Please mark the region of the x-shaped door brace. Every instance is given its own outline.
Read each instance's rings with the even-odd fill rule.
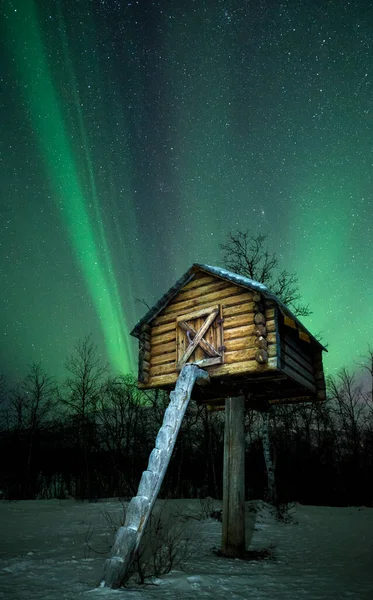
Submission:
[[[210,358],[195,362],[201,366],[207,366],[221,362],[222,357],[218,350],[215,348],[208,342],[203,337],[219,313],[219,307],[211,309],[208,309],[204,311],[199,311],[193,314],[177,318],[177,323],[180,328],[187,333],[188,340],[190,341],[189,345],[179,361],[177,367],[182,368],[199,345]],[[205,314],[209,313],[207,318],[198,330],[188,323],[187,320],[196,318]]]

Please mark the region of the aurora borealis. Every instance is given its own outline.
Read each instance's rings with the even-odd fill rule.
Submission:
[[[40,359],[48,372],[60,376],[65,358],[77,340],[91,333],[103,356],[116,371],[136,371],[136,347],[128,333],[146,310],[142,298],[151,306],[194,262],[221,265],[221,244],[230,230],[245,229],[268,234],[270,247],[278,253],[283,267],[298,274],[303,303],[309,303],[314,314],[303,322],[329,345],[325,365],[330,373],[344,365],[352,368],[373,338],[373,251],[373,9],[370,2],[243,0],[143,0],[122,2],[118,0],[5,0],[1,9],[1,77],[2,91],[0,263],[0,371],[11,377],[23,377],[27,365]]]

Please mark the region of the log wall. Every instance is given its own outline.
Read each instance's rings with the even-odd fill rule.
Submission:
[[[267,311],[264,337],[260,323],[254,321],[256,303],[254,299],[254,292],[217,278],[200,272],[179,292],[151,323],[150,332],[150,347],[148,379],[140,383],[140,387],[155,387],[174,384],[177,377],[175,365],[176,359],[176,318],[188,313],[216,305],[222,305],[224,345],[224,364],[211,367],[209,371],[211,377],[216,377],[258,371],[260,372],[277,367],[276,348],[276,328],[273,308]],[[268,360],[261,364],[257,362],[259,336],[266,340]],[[198,350],[194,359],[203,359],[203,352]]]

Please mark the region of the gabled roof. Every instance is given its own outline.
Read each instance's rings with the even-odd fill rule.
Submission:
[[[188,270],[158,301],[145,315],[136,325],[131,332],[132,336],[139,338],[142,325],[149,323],[156,317],[179,292],[183,286],[191,280],[198,271],[202,271],[228,281],[245,288],[258,291],[266,298],[273,300],[279,307],[283,314],[291,318],[301,330],[308,334],[313,343],[325,350],[327,349],[313,336],[290,310],[276,295],[269,291],[265,285],[249,278],[232,272],[220,267],[218,267],[195,263]]]

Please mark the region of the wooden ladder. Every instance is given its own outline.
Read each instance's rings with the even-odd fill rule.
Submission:
[[[128,506],[124,525],[119,528],[114,541],[111,557],[106,560],[104,574],[100,587],[118,588],[125,580],[144,531],[147,522],[157,497],[168,466],[182,421],[191,396],[194,383],[205,384],[209,382],[209,374],[193,364],[187,364],[182,368],[176,383],[175,390],[170,393],[170,402],[165,412],[163,422],[156,439],[155,446],[150,455],[147,470],[143,472],[136,496],[132,498]]]

